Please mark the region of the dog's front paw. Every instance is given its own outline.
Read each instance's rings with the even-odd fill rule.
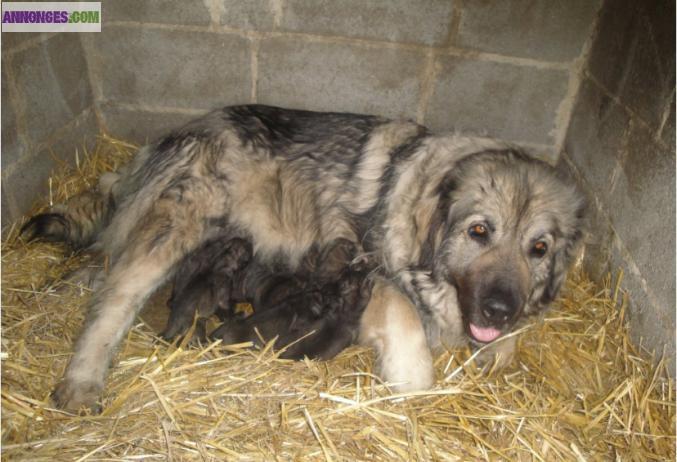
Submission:
[[[101,406],[98,401],[104,386],[100,383],[91,381],[82,382],[78,382],[71,380],[63,379],[56,387],[52,394],[52,399],[57,407],[64,410],[75,413],[88,410],[93,413],[101,413]]]
[[[379,372],[382,378],[391,385],[392,390],[398,393],[407,393],[428,390],[433,386],[435,379],[432,361],[428,354],[426,357],[416,359],[402,360],[393,363],[385,364],[381,361]]]

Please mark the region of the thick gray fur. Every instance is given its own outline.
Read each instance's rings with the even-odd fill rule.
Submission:
[[[54,395],[58,406],[68,409],[94,405],[100,395],[113,354],[149,295],[173,273],[177,263],[207,240],[225,236],[252,241],[254,257],[258,263],[294,270],[313,246],[321,247],[337,239],[351,240],[376,261],[384,281],[404,293],[418,314],[418,324],[407,329],[424,329],[428,347],[471,340],[469,325],[509,332],[523,315],[540,310],[555,297],[580,239],[583,201],[577,189],[545,163],[527,157],[518,148],[492,139],[454,135],[433,135],[415,123],[362,115],[297,111],[261,106],[237,106],[211,112],[141,150],[131,164],[118,173],[105,177],[98,200],[116,210],[96,212],[106,222],[77,226],[77,215],[56,211],[69,226],[49,226],[49,218],[36,219],[25,228],[32,236],[41,234],[35,227],[62,230],[60,237],[75,244],[96,241],[110,257],[110,271],[92,299],[87,320],[70,363]],[[392,357],[382,340],[396,330],[392,325],[374,326],[365,321],[363,329],[384,328],[369,338],[381,358]],[[387,375],[398,378],[406,363],[381,364]],[[406,339],[399,340],[397,357],[418,356],[418,350],[406,351]],[[481,239],[469,231],[480,223],[487,232]],[[411,378],[412,386],[430,386],[431,381]],[[538,242],[547,246],[542,256],[533,249]]]

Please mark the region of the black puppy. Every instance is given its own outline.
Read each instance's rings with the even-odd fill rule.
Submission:
[[[235,278],[249,265],[252,255],[251,243],[241,239],[216,239],[207,242],[200,248],[183,259],[174,276],[172,293],[168,303],[170,314],[166,327],[161,335],[168,340],[184,335],[190,327],[197,311],[196,336],[203,339],[206,337],[206,320],[216,313],[222,320],[228,318],[232,311],[231,302]]]
[[[276,347],[286,347],[279,357],[293,359],[300,359],[306,356],[310,358],[329,359],[333,357],[356,340],[360,318],[369,300],[373,283],[366,271],[361,268],[346,267],[337,280],[322,284],[317,282],[311,284],[302,292],[285,297],[276,304],[260,308],[255,307],[255,314],[245,319],[232,322],[226,322],[212,333],[212,338],[222,338],[225,344],[249,341],[260,344],[260,339],[268,340],[277,336]]]
[[[173,291],[169,303],[171,314],[163,336],[170,339],[188,331],[197,310],[198,318],[196,333],[199,338],[206,338],[206,319],[215,313],[227,322],[211,335],[215,338],[222,338],[229,343],[258,340],[254,327],[267,339],[279,335],[278,345],[285,345],[311,332],[316,333],[283,352],[283,357],[332,357],[353,340],[361,314],[369,298],[371,283],[366,280],[366,262],[361,262],[359,268],[350,266],[357,253],[357,247],[349,241],[340,238],[323,249],[312,249],[294,274],[272,270],[251,260],[252,254],[251,245],[244,240],[223,238],[210,241],[184,259],[176,272]],[[257,314],[244,321],[233,317],[233,306],[238,302],[252,303]]]

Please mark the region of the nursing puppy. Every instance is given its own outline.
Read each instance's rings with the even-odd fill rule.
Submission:
[[[366,272],[360,269],[346,268],[336,280],[320,284],[307,286],[303,291],[283,298],[277,304],[256,308],[252,316],[245,319],[225,323],[213,332],[210,337],[223,339],[225,344],[238,343],[248,341],[261,345],[261,340],[269,340],[277,337],[275,345],[277,349],[283,349],[279,357],[291,359],[301,359],[305,357],[313,359],[331,359],[357,339],[360,319],[370,298],[372,283]]]
[[[77,244],[96,241],[110,257],[110,271],[92,299],[88,317],[64,377],[53,393],[57,406],[72,410],[97,403],[112,356],[148,296],[171,275],[181,260],[214,236],[242,238],[252,242],[256,262],[282,264],[293,272],[313,245],[323,247],[339,237],[359,244],[375,258],[381,274],[405,296],[417,316],[406,325],[406,332],[420,331],[430,346],[463,342],[488,343],[511,331],[521,317],[542,309],[555,298],[580,238],[583,202],[579,192],[548,165],[528,157],[514,147],[494,140],[456,135],[434,136],[415,123],[362,115],[297,111],[261,106],[236,106],[214,111],[142,149],[129,166],[103,188],[95,200],[115,205],[114,213],[103,212],[88,220],[74,219],[68,206],[34,218],[23,228],[25,236],[61,239]],[[409,363],[395,361],[384,371],[397,370],[401,390],[432,385],[430,380],[416,380],[421,370],[402,370]],[[418,345],[407,348],[407,337],[398,341],[398,358],[420,357],[423,348]],[[390,342],[374,342],[379,358],[390,357]],[[381,339],[401,331],[386,317]]]
[[[248,241],[237,239],[212,239],[184,258],[178,266],[173,281],[172,293],[167,303],[170,309],[170,315],[166,326],[161,335],[168,341],[187,333],[197,313],[195,337],[199,339],[206,339],[206,320],[216,313],[223,320],[233,317],[233,302],[238,300],[234,289],[237,285],[236,279],[244,279],[245,270],[248,266],[252,257],[252,247]],[[244,295],[240,301],[244,301]]]
[[[279,336],[277,346],[284,346],[314,331],[313,337],[299,342],[284,352],[281,357],[319,357],[326,359],[338,353],[356,338],[358,321],[369,297],[370,284],[367,280],[368,259],[358,257],[358,247],[350,241],[339,239],[321,250],[313,247],[305,257],[300,267],[293,273],[266,267],[256,262],[250,262],[252,254],[251,245],[246,240],[221,238],[209,241],[183,259],[174,275],[172,295],[169,300],[170,316],[162,337],[169,339],[186,334],[197,312],[196,337],[206,338],[206,319],[216,313],[226,323],[210,337],[223,339],[225,343],[231,343],[260,340],[254,328],[267,339]],[[234,307],[239,301],[253,305],[255,315],[245,320],[235,317]]]

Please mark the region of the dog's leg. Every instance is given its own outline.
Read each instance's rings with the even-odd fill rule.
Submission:
[[[197,246],[204,233],[201,217],[196,216],[195,208],[186,204],[179,208],[173,200],[160,200],[154,208],[129,236],[128,245],[111,267],[110,272],[102,286],[93,297],[84,328],[76,344],[74,354],[67,368],[63,379],[54,392],[53,397],[58,407],[74,412],[83,406],[95,409],[114,351],[130,328],[137,313],[149,295],[167,278],[176,262]]]
[[[406,392],[430,388],[434,382],[434,374],[432,357],[421,321],[414,307],[406,296],[393,285],[383,280],[378,280],[374,286],[370,300],[360,322],[359,342],[375,348],[377,354],[380,373],[383,379],[394,384],[394,389],[400,392]]]
[[[467,341],[464,331],[461,313],[458,304],[458,296],[456,287],[447,283],[442,284],[434,280],[430,272],[415,270],[406,270],[397,274],[396,282],[401,291],[407,294],[417,308],[417,312],[435,326],[433,330],[428,332],[430,346],[435,347],[442,343],[449,347],[465,345]]]

